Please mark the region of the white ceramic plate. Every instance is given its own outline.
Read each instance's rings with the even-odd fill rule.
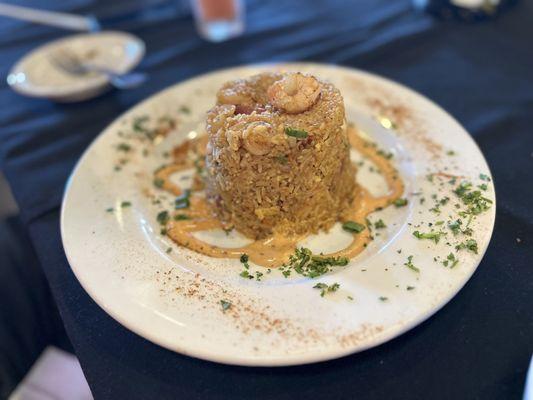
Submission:
[[[462,234],[455,236],[446,225],[457,218],[459,200],[452,190],[458,185],[449,183],[450,178],[439,176],[428,179],[428,174],[441,173],[459,175],[475,184],[487,184],[486,198],[495,201],[492,183],[480,180],[480,174],[490,175],[486,162],[470,136],[451,116],[424,97],[396,83],[361,71],[318,64],[291,64],[287,65],[242,67],[208,74],[174,86],[150,98],[119,118],[99,136],[82,157],[68,183],[62,208],[61,229],[64,247],[73,271],[89,295],[109,314],[129,329],[158,344],[187,355],[225,363],[257,366],[301,364],[334,358],[366,349],[392,339],[425,320],[450,300],[473,274],[489,243],[495,217],[495,204],[471,223],[479,253],[464,249],[456,251],[454,246],[470,238]],[[177,246],[161,234],[156,215],[172,198],[153,188],[152,172],[166,160],[165,153],[202,130],[205,113],[214,103],[214,94],[224,81],[257,73],[265,69],[300,70],[333,82],[343,93],[349,121],[354,122],[381,147],[390,150],[405,182],[409,206],[398,208],[393,206],[371,215],[371,220],[384,219],[387,229],[375,230],[375,241],[347,266],[314,280],[296,276],[285,278],[277,271],[267,274],[261,282],[240,278],[242,267],[238,260],[213,259]],[[148,124],[167,114],[178,118],[178,127],[163,140],[152,143],[141,142],[131,126],[136,117],[149,116]],[[314,250],[331,251],[347,239],[338,226],[330,233],[311,238],[304,243]],[[358,172],[358,180],[376,194],[385,189],[381,177],[366,164]],[[412,231],[428,232],[431,228],[426,224],[447,221],[437,229],[447,233],[438,243],[415,238]],[[340,289],[323,297],[313,287],[317,282],[340,283]],[[237,239],[212,231],[204,237],[225,244]],[[451,252],[461,261],[453,268],[442,263]],[[447,204],[439,206],[440,214],[429,210],[443,197],[449,197]],[[163,203],[155,205],[146,195],[146,190],[154,192]],[[117,149],[117,145],[127,141],[133,148],[127,154]],[[410,254],[419,274],[404,265]],[[231,302],[231,308],[223,312],[220,300]],[[120,207],[123,201],[131,202],[131,207]],[[182,110],[183,104],[191,110],[189,114]],[[252,265],[252,270],[264,270]]]
[[[118,73],[126,73],[135,67],[143,57],[145,49],[144,43],[138,37],[122,32],[107,31],[103,32],[72,35],[46,44],[35,49],[25,56],[13,66],[6,80],[11,88],[21,94],[32,97],[41,97],[63,102],[81,101],[95,96],[106,90],[109,86],[109,81],[106,76],[96,73],[83,76],[74,76],[66,73],[57,68],[51,60],[58,50],[66,50],[71,52],[81,59],[86,60],[92,64],[108,68]]]

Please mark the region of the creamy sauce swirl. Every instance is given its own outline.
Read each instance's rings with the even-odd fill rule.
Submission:
[[[166,230],[168,237],[178,244],[205,255],[218,258],[238,258],[245,253],[253,263],[266,267],[273,268],[278,267],[288,261],[298,243],[305,236],[290,236],[278,234],[274,234],[264,239],[257,240],[247,245],[236,248],[225,248],[207,243],[195,237],[194,232],[216,229],[224,229],[223,224],[214,215],[205,199],[193,192],[190,197],[190,206],[184,211],[189,219],[179,220],[171,219],[166,225]],[[349,126],[348,131],[349,141],[352,147],[375,164],[382,174],[388,186],[388,194],[381,196],[374,196],[366,189],[357,184],[354,202],[350,208],[345,211],[341,217],[341,221],[353,221],[365,225],[366,218],[370,213],[388,206],[403,195],[404,185],[396,169],[387,158],[382,155],[376,147],[358,135],[357,130]],[[193,164],[187,157],[188,153],[178,147],[174,152],[175,162],[156,171],[154,178],[160,182],[160,187],[175,195],[183,194],[181,188],[170,180],[171,175],[179,171],[190,168]],[[359,233],[353,233],[351,243],[342,250],[324,256],[338,256],[352,258],[362,252],[371,240],[370,229],[366,229]],[[198,153],[202,154],[206,151],[201,149]],[[199,143],[203,144],[204,140]]]

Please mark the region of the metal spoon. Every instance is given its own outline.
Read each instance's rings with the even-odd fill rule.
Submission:
[[[136,87],[145,82],[148,74],[136,72],[127,73],[123,74],[117,73],[105,67],[92,64],[85,62],[72,52],[65,49],[60,50],[55,52],[51,58],[51,62],[58,68],[71,75],[80,76],[86,75],[91,72],[94,72],[105,75],[113,86],[119,89],[128,89]]]

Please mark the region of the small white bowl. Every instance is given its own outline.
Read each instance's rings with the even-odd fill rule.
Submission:
[[[90,99],[102,93],[110,88],[109,79],[104,75],[97,73],[92,73],[81,76],[74,76],[62,71],[51,62],[55,52],[61,49],[69,50],[82,59],[90,60],[91,64],[104,66],[118,73],[125,73],[133,69],[141,60],[145,52],[145,46],[142,40],[128,33],[108,31],[103,32],[74,35],[51,42],[37,48],[29,53],[13,66],[7,78],[7,82],[12,89],[23,95],[32,97],[47,98],[59,102],[74,102]]]

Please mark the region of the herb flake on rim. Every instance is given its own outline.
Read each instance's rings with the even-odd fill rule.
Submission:
[[[434,232],[434,231],[426,233],[422,233],[417,230],[413,232],[413,236],[414,236],[418,239],[427,239],[432,240],[436,243],[438,243],[440,239],[441,236],[444,235],[444,232]]]
[[[221,308],[222,306],[222,311],[225,312],[231,308],[232,304],[230,301],[224,300],[220,300]]]
[[[408,268],[414,271],[419,273],[420,271],[418,267],[417,267],[412,263],[413,257],[411,254],[409,257],[408,255],[407,262],[403,264]]]
[[[315,289],[320,289],[321,291],[320,296],[323,297],[327,293],[333,292],[337,291],[340,287],[340,284],[336,283],[331,284],[333,285],[328,285],[324,283],[318,283],[312,287]]]

